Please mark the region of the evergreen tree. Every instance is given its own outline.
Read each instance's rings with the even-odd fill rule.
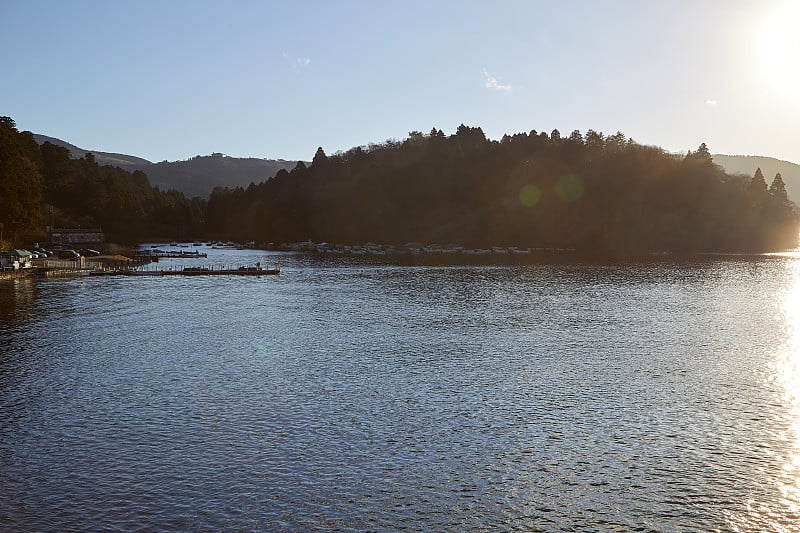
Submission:
[[[783,202],[788,201],[788,195],[785,186],[785,184],[780,173],[777,173],[774,178],[772,183],[769,189],[769,194],[774,198]]]
[[[318,147],[318,148],[313,158],[312,163],[312,167],[319,168],[326,163],[328,159],[322,147]]]
[[[604,147],[604,141],[603,134],[595,131],[591,129],[589,129],[586,134],[585,139],[586,146],[593,151],[602,151]]]
[[[767,185],[760,167],[757,168],[748,188],[748,190],[753,197],[760,198],[765,197],[768,191]]]
[[[712,161],[712,157],[706,143],[702,143],[698,148],[698,150],[694,153],[695,157],[704,161]]]
[[[9,117],[0,117],[0,222],[6,230],[5,236],[14,239],[22,232],[36,228],[41,220],[41,200],[42,196],[41,175],[36,161],[33,161],[34,155],[30,154],[29,138],[17,131],[15,122]],[[38,162],[40,163],[41,157],[37,156]]]

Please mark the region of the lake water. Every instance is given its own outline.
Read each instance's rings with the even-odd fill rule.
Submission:
[[[282,276],[51,279],[0,282],[0,529],[15,531],[561,531],[787,531],[800,529],[800,260],[792,255],[615,264],[562,263],[522,266],[407,267],[246,251],[210,251],[208,260],[162,260],[161,265],[271,265],[280,257]]]

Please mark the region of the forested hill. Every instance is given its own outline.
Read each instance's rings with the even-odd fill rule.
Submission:
[[[116,166],[131,172],[139,170],[147,174],[151,184],[163,190],[176,190],[191,198],[196,196],[207,198],[215,186],[231,187],[246,187],[251,183],[257,183],[271,178],[281,169],[291,169],[296,165],[297,161],[229,157],[222,154],[214,154],[207,156],[196,156],[183,161],[153,163],[145,159],[129,155],[88,150],[80,148],[62,140],[38,134],[32,134],[39,146],[47,142],[67,149],[74,160],[84,157],[91,152],[98,164]]]
[[[800,165],[790,162],[769,157],[713,154],[714,163],[722,166],[729,174],[743,174],[752,176],[757,168],[760,168],[765,176],[773,176],[777,173],[781,174],[790,199],[796,203],[800,203]]]
[[[88,150],[80,148],[63,140],[39,134],[33,134],[33,137],[38,144],[42,145],[47,142],[60,147],[66,148],[73,159],[79,159],[86,156],[87,153],[92,153],[97,163],[101,165],[106,165],[117,166],[126,170],[132,171],[139,167],[150,165],[153,163],[145,159],[129,155]]]
[[[413,131],[406,140],[360,147],[328,157],[320,147],[310,166],[300,163],[289,172],[282,170],[273,179],[246,189],[216,189],[209,200],[206,219],[211,232],[233,239],[280,242],[310,240],[343,243],[379,242],[400,244],[410,242],[487,246],[574,247],[580,251],[608,254],[660,251],[687,252],[778,250],[795,246],[798,234],[798,207],[789,200],[781,177],[765,176],[759,171],[748,177],[728,174],[714,162],[705,144],[687,155],[672,155],[657,147],[639,145],[620,133],[608,136],[591,130],[563,136],[557,130],[506,135],[499,141],[488,140],[481,129],[462,125],[450,137],[435,129],[428,134]]]
[[[205,200],[187,198],[180,192],[152,187],[146,175],[140,171],[129,172],[117,166],[99,164],[91,152],[76,160],[67,148],[46,141],[40,146],[31,132],[18,132],[15,122],[9,117],[0,117],[0,226],[4,232],[0,250],[44,239],[44,224],[60,227],[102,228],[109,242],[134,243],[146,238],[185,238],[200,233],[205,209]]]
[[[153,185],[165,189],[175,189],[191,197],[199,196],[207,199],[215,187],[220,186],[232,188],[249,186],[250,183],[258,183],[270,179],[281,169],[292,169],[298,161],[273,160],[253,158],[241,158],[229,157],[222,154],[213,154],[209,156],[197,156],[185,161],[161,162],[156,164],[138,165],[133,168],[146,172]]]

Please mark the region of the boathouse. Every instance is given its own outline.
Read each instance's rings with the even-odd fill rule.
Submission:
[[[14,249],[0,254],[0,267],[5,270],[6,269],[14,270],[22,268],[27,268],[32,266],[32,253],[26,250]]]

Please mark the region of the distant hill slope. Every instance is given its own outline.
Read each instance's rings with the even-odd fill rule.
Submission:
[[[117,166],[129,171],[134,167],[153,164],[145,159],[133,156],[123,154],[109,153],[82,149],[62,140],[39,134],[33,134],[34,138],[38,144],[42,145],[46,142],[59,146],[67,148],[70,152],[72,158],[77,159],[84,157],[86,153],[91,152],[95,157],[96,162],[101,165],[108,165]]]
[[[281,169],[291,170],[297,163],[296,161],[257,159],[259,158],[236,158],[215,154],[210,156],[198,156],[185,161],[165,162],[134,167],[145,172],[149,177],[151,184],[160,188],[172,188],[180,191],[190,197],[197,196],[208,197],[214,188],[218,186],[232,188],[241,187],[246,188],[251,183],[259,183],[270,179]]]
[[[199,156],[183,161],[153,163],[145,159],[129,155],[103,152],[83,149],[62,140],[39,134],[33,134],[35,139],[40,145],[46,142],[69,149],[72,158],[78,159],[91,152],[98,164],[116,166],[128,171],[141,170],[147,174],[151,184],[163,190],[175,189],[183,193],[188,197],[208,197],[213,189],[218,186],[232,188],[241,187],[246,188],[251,183],[259,183],[271,178],[281,169],[292,170],[298,161],[275,160],[252,158],[237,158],[216,154],[209,156]]]
[[[769,157],[714,154],[713,161],[724,168],[727,173],[732,174],[738,173],[753,176],[757,168],[761,168],[768,186],[771,183],[776,173],[781,173],[786,186],[787,192],[791,200],[800,205],[800,165],[793,163]]]

